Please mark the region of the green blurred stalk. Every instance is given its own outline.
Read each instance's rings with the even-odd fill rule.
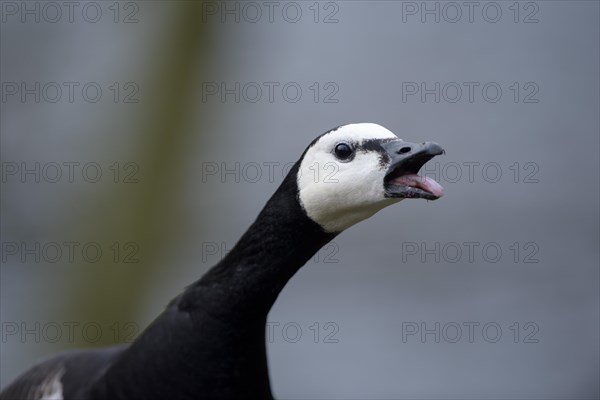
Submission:
[[[181,189],[176,177],[181,175],[180,151],[186,147],[185,124],[190,116],[194,82],[202,75],[211,38],[209,25],[202,22],[202,1],[171,2],[165,2],[159,7],[176,7],[166,33],[159,42],[148,43],[147,51],[151,52],[153,60],[151,64],[143,66],[147,73],[142,89],[143,100],[139,105],[135,125],[143,134],[134,158],[139,161],[141,181],[133,188],[113,185],[110,202],[106,204],[88,204],[93,208],[94,222],[88,221],[81,231],[89,237],[101,238],[105,244],[115,241],[133,241],[139,245],[138,264],[99,265],[89,269],[83,274],[74,274],[69,286],[71,301],[62,311],[71,320],[96,322],[105,327],[117,323],[122,327],[127,321],[132,321],[142,329],[144,324],[135,318],[142,300],[139,296],[152,284],[153,271],[162,268],[171,269],[170,265],[161,265],[160,261],[171,244],[172,221],[176,219],[177,203]],[[105,333],[95,345],[114,344],[114,338],[112,334]],[[78,336],[78,345],[90,346]],[[206,112],[201,109],[194,109],[195,114]]]

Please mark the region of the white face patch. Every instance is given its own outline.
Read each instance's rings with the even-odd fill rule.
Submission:
[[[390,160],[377,151],[365,149],[361,151],[360,146],[370,140],[398,139],[393,133],[379,125],[370,123],[346,125],[324,135],[308,149],[300,165],[297,182],[300,202],[308,216],[328,232],[339,232],[371,216],[386,206],[396,203],[402,199],[385,198],[384,181]],[[341,160],[335,153],[335,147],[343,143],[347,144],[356,150],[353,155],[346,160]]]

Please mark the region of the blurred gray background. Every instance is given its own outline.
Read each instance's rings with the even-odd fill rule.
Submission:
[[[300,2],[75,2],[68,7],[61,2],[1,2],[1,101],[2,217],[0,384],[2,388],[34,362],[62,350],[129,342],[185,287],[218,261],[254,219],[289,167],[314,137],[335,126],[351,122],[377,122],[409,141],[435,140],[445,147],[447,154],[432,161],[424,172],[444,185],[447,196],[436,202],[407,200],[382,212],[337,237],[290,281],[270,313],[268,357],[274,394],[280,398],[499,398],[590,399],[599,397],[599,2],[590,1],[480,2],[471,3],[378,1]]]

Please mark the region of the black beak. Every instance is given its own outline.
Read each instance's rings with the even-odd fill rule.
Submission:
[[[380,144],[391,159],[390,166],[384,179],[384,185],[386,192],[386,197],[399,198],[423,198],[429,200],[433,200],[437,199],[443,195],[443,188],[435,181],[427,177],[422,177],[417,174],[422,166],[432,158],[445,152],[441,146],[433,142],[426,142],[418,144],[406,142],[401,140],[395,140]]]

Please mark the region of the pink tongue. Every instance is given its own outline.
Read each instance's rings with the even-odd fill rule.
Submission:
[[[443,192],[443,187],[438,183],[434,180],[427,177],[422,177],[416,174],[407,174],[394,179],[392,181],[394,184],[419,188],[432,194],[438,197],[442,197],[444,193]]]

